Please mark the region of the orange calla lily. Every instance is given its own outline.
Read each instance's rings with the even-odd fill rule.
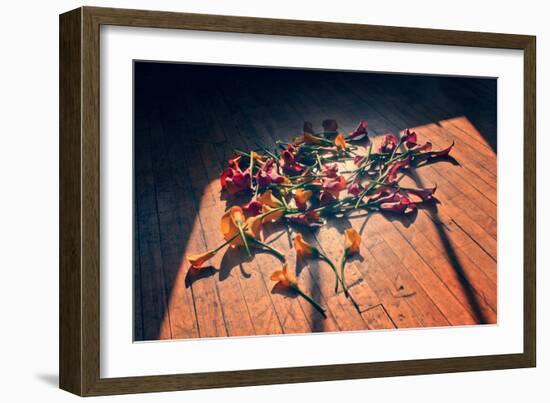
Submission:
[[[284,216],[285,212],[284,210],[277,210],[272,208],[268,206],[264,206],[264,214],[260,215],[263,217],[262,222],[265,223],[273,223],[277,222]]]
[[[345,246],[344,253],[341,260],[341,265],[340,269],[341,275],[341,283],[344,289],[346,297],[350,297],[355,306],[358,307],[357,303],[353,297],[350,293],[346,285],[345,280],[345,269],[346,259],[351,255],[359,252],[360,248],[361,238],[357,231],[353,228],[347,228],[345,231]]]
[[[318,250],[310,244],[304,240],[301,234],[297,234],[293,240],[294,247],[297,253],[298,257],[310,257],[314,256],[318,254]]]
[[[350,255],[355,253],[359,253],[360,249],[361,238],[357,231],[353,228],[349,228],[345,230],[345,250],[346,254]]]
[[[290,287],[310,303],[314,308],[318,310],[321,315],[326,319],[326,313],[324,308],[316,301],[311,297],[302,291],[298,285],[296,276],[293,272],[289,270],[286,262],[281,269],[275,271],[271,274],[270,279],[285,287]]]
[[[336,137],[334,141],[334,143],[338,149],[343,150],[346,148],[346,142],[343,134],[341,133],[339,133]]]
[[[281,207],[283,205],[282,201],[278,199],[274,196],[270,190],[264,192],[258,199],[259,202],[266,206],[273,208]]]
[[[298,205],[303,205],[311,198],[312,194],[313,194],[311,190],[296,189],[294,192],[294,197]]]
[[[200,254],[196,254],[188,255],[187,258],[192,267],[197,269],[202,268],[203,265],[209,260],[216,255],[217,251],[216,250],[212,250]]]
[[[297,280],[295,274],[288,269],[288,265],[285,263],[281,270],[277,270],[272,273],[270,278],[272,281],[276,281],[282,285],[286,287],[297,287]]]
[[[246,221],[247,228],[246,229],[246,234],[256,239],[260,239],[261,235],[263,219],[262,217],[258,215],[258,216],[249,217]]]
[[[234,247],[242,244],[242,238],[238,237],[234,238],[238,233],[239,235],[239,226],[242,226],[245,222],[245,218],[243,210],[240,206],[233,206],[222,216],[220,228],[223,236],[226,241],[228,241],[233,238],[235,239],[231,242],[231,246]]]
[[[251,152],[252,157],[254,160],[263,161],[263,156],[262,156],[254,151]]]

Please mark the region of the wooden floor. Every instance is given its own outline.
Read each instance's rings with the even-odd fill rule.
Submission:
[[[134,306],[135,340],[169,339],[396,328],[412,328],[496,323],[497,301],[496,81],[322,72],[163,65],[138,63],[135,69],[135,157]],[[288,139],[298,134],[305,119],[313,122],[319,130],[321,120],[335,118],[343,130],[350,132],[361,118],[369,119],[371,136],[377,143],[384,134],[414,127],[421,141],[431,141],[437,149],[456,141],[453,155],[459,163],[441,162],[417,169],[408,179],[426,187],[436,184],[439,202],[418,211],[417,215],[406,218],[377,214],[345,220],[332,220],[318,232],[305,235],[335,261],[341,259],[343,230],[351,225],[362,233],[362,254],[348,265],[346,277],[359,304],[359,311],[341,294],[334,295],[334,275],[324,263],[310,262],[296,267],[302,287],[328,309],[324,320],[304,299],[274,289],[268,275],[280,265],[274,257],[261,253],[246,262],[236,249],[213,259],[214,270],[190,271],[184,256],[214,247],[223,241],[218,226],[227,203],[220,193],[219,174],[233,148],[250,149],[257,143],[271,147],[276,139]],[[287,251],[291,267],[295,261],[290,244],[293,228],[271,227],[266,238],[277,248]]]

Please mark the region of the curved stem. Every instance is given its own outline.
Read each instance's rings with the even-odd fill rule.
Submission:
[[[316,309],[321,313],[324,318],[326,318],[326,310],[316,301],[311,297],[305,293],[296,285],[292,285],[291,287],[300,295],[310,303]]]
[[[246,252],[248,257],[251,257],[251,253],[248,245],[247,238],[241,225],[238,225],[239,235],[241,236]]]
[[[341,276],[341,280],[344,286],[344,292],[347,298],[348,295],[348,291],[346,286],[345,285],[345,270],[346,256],[347,258],[345,251],[344,253],[341,260],[340,267]]]
[[[239,233],[235,235],[228,240],[226,241],[216,248],[211,251],[215,253],[217,252],[227,245],[229,244],[235,239],[240,236],[240,233]]]
[[[343,284],[336,268],[334,264],[327,256],[320,252],[319,253],[319,258],[324,261],[330,266],[334,273],[336,277],[335,289],[335,293],[339,292],[338,291],[338,287],[339,283],[341,283],[345,291],[346,288],[344,284]]]
[[[284,263],[286,260],[286,258],[284,254],[278,250],[265,243],[254,238],[249,238],[252,242],[266,249],[276,256],[280,261]]]

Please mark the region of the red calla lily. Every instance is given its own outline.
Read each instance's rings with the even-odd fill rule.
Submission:
[[[348,192],[354,196],[357,196],[363,192],[363,187],[357,183],[354,183],[348,187]]]
[[[338,165],[335,163],[331,165],[324,165],[322,169],[322,174],[328,178],[336,178],[338,175]]]
[[[322,183],[322,189],[325,191],[331,193],[336,199],[339,195],[340,191],[346,189],[346,180],[343,176],[339,176],[335,178],[324,179]]]
[[[414,203],[408,198],[398,193],[391,197],[391,200],[385,201],[380,204],[380,208],[382,211],[391,212],[397,213],[408,214],[416,210],[416,204]]]
[[[411,156],[407,156],[405,159],[397,161],[391,165],[391,166],[388,171],[387,180],[387,182],[392,182],[396,180],[398,170],[410,166],[411,160]]]
[[[396,148],[398,141],[398,140],[396,136],[392,134],[389,134],[385,136],[383,143],[380,148],[380,152],[389,153],[394,152],[392,151]]]
[[[406,129],[405,134],[401,141],[406,145],[408,149],[414,148],[417,144],[417,136],[416,132]]]
[[[320,216],[319,212],[312,210],[305,213],[297,215],[288,216],[289,220],[297,224],[309,226],[311,227],[320,226],[324,224],[324,220]]]
[[[435,188],[427,189],[420,189],[408,188],[404,189],[404,190],[410,198],[411,195],[416,197],[417,198],[411,201],[416,202],[423,202],[428,200],[433,199],[433,196],[437,188],[437,186],[433,187]]]
[[[366,120],[361,120],[358,125],[356,129],[355,129],[351,132],[350,133],[348,137],[349,140],[360,140],[364,138],[364,137],[368,135],[368,121]]]

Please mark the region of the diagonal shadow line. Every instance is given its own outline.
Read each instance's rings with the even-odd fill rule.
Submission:
[[[441,225],[439,225],[434,221],[434,226],[442,243],[449,260],[464,292],[468,301],[469,306],[471,307],[476,320],[481,324],[485,324],[489,323],[480,306],[475,292],[469,280],[468,276],[465,272],[447,234]],[[439,217],[437,204],[434,203],[426,207],[430,214],[433,220],[437,220],[440,221]],[[415,182],[418,187],[424,188],[425,186],[422,180],[415,171],[411,170],[410,176]]]

